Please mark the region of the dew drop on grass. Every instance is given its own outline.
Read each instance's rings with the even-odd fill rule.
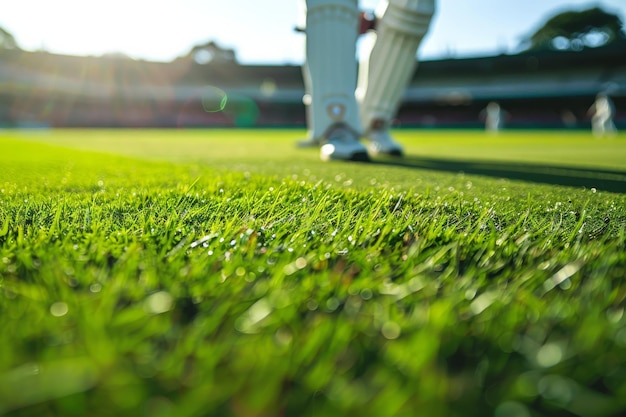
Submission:
[[[386,339],[393,340],[397,339],[401,334],[401,329],[400,325],[392,321],[388,321],[383,324],[383,325],[381,329],[381,333]]]
[[[288,346],[291,342],[293,340],[293,336],[291,332],[287,329],[282,328],[278,330],[277,330],[274,336],[274,339],[276,343],[280,346]]]
[[[283,273],[288,276],[293,275],[297,270],[296,266],[293,264],[287,264],[283,269]]]
[[[571,289],[572,285],[572,283],[570,279],[566,279],[566,280],[560,283],[559,286],[560,288],[564,290],[568,290]]]
[[[306,267],[307,265],[307,261],[304,257],[300,257],[295,261],[295,265],[298,269],[302,269]]]
[[[561,362],[563,358],[563,352],[562,348],[558,345],[554,343],[548,343],[540,348],[537,352],[536,359],[538,364],[543,367],[546,368],[554,366]]]
[[[170,311],[173,306],[173,298],[168,292],[164,291],[160,291],[151,295],[146,299],[145,304],[145,309],[148,313],[153,314],[161,314]]]
[[[619,308],[615,309],[609,309],[606,313],[608,321],[616,324],[620,322],[624,316],[624,308]]]
[[[51,305],[50,310],[51,315],[55,317],[60,317],[64,316],[68,313],[69,309],[67,304],[64,302],[56,302]]]
[[[331,297],[331,298],[327,300],[326,305],[327,310],[330,312],[334,312],[338,308],[340,304],[338,299],[335,297]]]

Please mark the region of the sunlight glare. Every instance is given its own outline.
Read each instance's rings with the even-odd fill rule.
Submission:
[[[47,49],[58,50],[65,54],[75,55],[95,55],[123,53],[134,57],[164,54],[164,50],[176,54],[182,54],[186,45],[181,43],[179,38],[168,33],[173,16],[172,4],[161,0],[152,1],[144,0],[125,1],[113,0],[105,3],[76,0],[60,0],[53,2],[37,2],[36,7],[37,13],[33,14],[26,5],[15,7],[24,7],[23,18],[32,31],[16,33],[19,44],[28,49]],[[178,12],[184,18],[186,10],[178,8]],[[37,39],[45,39],[42,44],[37,44]],[[58,31],[60,25],[64,29]]]

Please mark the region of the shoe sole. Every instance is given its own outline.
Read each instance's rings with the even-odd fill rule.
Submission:
[[[360,152],[353,154],[351,158],[349,160],[357,162],[370,162],[371,160],[367,152]]]
[[[404,157],[404,153],[401,151],[393,150],[395,151],[385,152],[381,152],[373,153],[374,158],[375,157],[388,158],[392,158],[396,159]]]
[[[393,150],[384,154],[392,157],[396,157],[400,158],[404,156],[403,152],[399,150]]]

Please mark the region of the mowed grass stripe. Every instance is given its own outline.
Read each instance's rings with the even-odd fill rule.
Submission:
[[[85,149],[101,150],[148,158],[188,161],[225,159],[235,161],[250,158],[275,160],[308,159],[318,155],[313,148],[310,153],[295,146],[297,140],[305,137],[306,132],[298,129],[201,129],[194,130],[94,129],[86,130],[76,129],[68,130],[58,129],[47,131],[22,131],[18,136]],[[495,135],[479,131],[455,130],[394,130],[394,136],[406,147],[409,157],[448,158],[455,160],[486,160],[560,164],[570,166],[625,169],[626,137],[622,132],[615,137],[599,139],[584,131],[505,131]]]
[[[456,187],[449,174],[529,181],[539,183],[603,189],[609,191],[624,192],[626,141],[623,135],[609,139],[597,139],[586,132],[539,132],[531,131],[505,132],[496,136],[474,131],[437,131],[403,130],[396,131],[397,137],[406,147],[408,157],[401,161],[378,159],[375,167],[341,163],[327,164],[319,161],[317,149],[297,149],[294,142],[306,134],[300,130],[223,130],[54,130],[43,134],[23,133],[19,137],[76,148],[96,150],[143,158],[198,164],[217,168],[285,177],[301,176],[345,183],[350,186],[367,187],[374,185],[421,189],[436,187]]]

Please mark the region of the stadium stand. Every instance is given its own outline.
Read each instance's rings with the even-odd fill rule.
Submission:
[[[192,53],[168,63],[148,62],[120,56],[80,57],[14,50],[0,50],[0,126],[109,127],[305,126],[305,110],[302,100],[304,89],[300,66],[240,65],[233,59],[198,62]],[[506,126],[513,128],[589,128],[587,111],[598,92],[608,92],[614,100],[617,111],[615,122],[619,128],[626,128],[626,57],[624,43],[619,43],[580,52],[548,51],[463,59],[448,59],[422,62],[417,69],[396,121],[400,126],[462,128],[482,127],[481,112],[490,101],[497,101],[508,114]]]

